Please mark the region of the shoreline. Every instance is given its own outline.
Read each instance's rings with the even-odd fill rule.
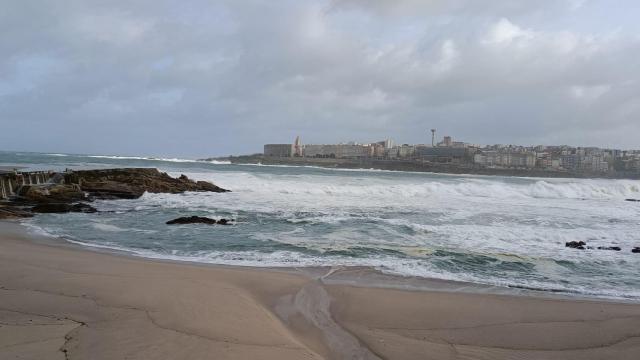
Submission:
[[[383,272],[372,266],[355,266],[351,265],[331,266],[261,266],[222,264],[183,259],[174,259],[162,257],[152,257],[125,249],[119,249],[111,247],[85,243],[45,234],[31,232],[32,225],[26,225],[20,220],[14,222],[0,220],[0,230],[6,231],[8,226],[13,228],[14,235],[28,237],[30,241],[47,245],[65,247],[86,251],[127,257],[133,259],[140,259],[144,261],[161,262],[228,269],[242,269],[252,271],[273,271],[301,275],[316,279],[322,277],[323,283],[334,285],[342,285],[422,292],[439,292],[500,295],[574,301],[583,301],[604,302],[626,304],[640,304],[640,299],[591,295],[560,290],[540,289],[477,283],[467,281],[402,275]],[[34,225],[35,232],[41,229]]]
[[[273,359],[420,359],[424,358],[533,359],[635,359],[640,351],[640,304],[584,299],[563,299],[505,294],[400,289],[332,283],[326,279],[336,275],[335,271],[319,268],[296,273],[286,270],[186,263],[142,258],[109,252],[93,251],[70,244],[49,244],[41,239],[32,239],[14,222],[0,222],[0,357],[22,356],[27,358],[76,359],[90,358],[175,359],[213,358],[236,359],[250,358]],[[363,269],[349,269],[355,279],[361,279]]]

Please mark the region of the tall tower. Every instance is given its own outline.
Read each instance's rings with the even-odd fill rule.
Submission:
[[[297,136],[294,143],[294,156],[301,157],[302,155],[302,147],[301,143],[300,138],[301,137]]]
[[[432,147],[436,146],[435,145],[435,137],[436,129],[431,129],[432,137]]]

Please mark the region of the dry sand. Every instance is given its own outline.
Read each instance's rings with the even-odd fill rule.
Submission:
[[[113,254],[89,251],[78,247],[43,243],[29,236],[16,223],[0,223],[0,359],[427,359],[640,359],[640,305],[579,300],[457,292],[409,291],[360,286],[329,285],[321,278],[289,270],[254,269],[199,265],[148,260]]]

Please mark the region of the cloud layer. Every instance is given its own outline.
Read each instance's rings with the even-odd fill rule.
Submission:
[[[426,143],[430,127],[472,143],[567,144],[637,148],[640,129],[640,90],[637,60],[640,56],[640,31],[633,14],[640,14],[639,6],[634,2],[560,1],[384,0],[268,1],[191,1],[181,5],[171,1],[24,1],[6,2],[0,15],[0,142],[3,149],[90,153],[193,156],[257,152],[265,142],[289,142],[298,134],[308,143],[375,140],[390,137],[399,142]]]

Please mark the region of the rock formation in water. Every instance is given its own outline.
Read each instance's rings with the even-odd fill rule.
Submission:
[[[65,184],[76,184],[92,198],[99,199],[132,199],[139,198],[144,192],[157,193],[180,193],[188,191],[226,192],[228,191],[206,181],[193,181],[183,174],[178,178],[174,178],[154,168],[127,168],[121,169],[81,170],[65,174]]]
[[[599,250],[606,250],[617,251],[621,251],[621,248],[617,246],[600,246],[596,248]]]
[[[35,213],[64,213],[73,212],[90,213],[94,213],[98,211],[90,205],[86,203],[58,203],[46,202],[44,203],[38,204],[31,208],[31,211]]]
[[[583,250],[585,249],[586,243],[583,241],[571,241],[565,243],[565,246],[571,248]]]
[[[97,199],[135,199],[141,197],[145,192],[158,193],[181,193],[189,191],[214,192],[229,192],[209,182],[192,180],[184,175],[174,178],[154,168],[120,168],[112,169],[70,171],[53,176],[50,182],[43,184],[31,185],[22,185],[16,189],[16,195],[9,201],[0,206],[0,219],[17,218],[30,216],[34,213],[96,212],[96,209],[85,203]]]
[[[205,217],[195,216],[188,217],[182,217],[171,220],[165,223],[169,225],[180,224],[194,224],[198,223],[212,225],[231,225],[233,222],[233,220],[224,218],[217,220]]]

